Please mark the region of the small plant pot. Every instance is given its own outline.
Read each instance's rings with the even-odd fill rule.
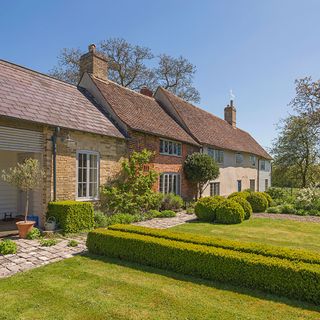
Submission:
[[[51,217],[45,222],[44,226],[46,231],[51,231],[51,232],[55,231],[56,227],[56,222],[54,218],[52,217]]]
[[[19,232],[19,237],[23,239],[25,239],[28,233],[29,232],[31,231],[35,223],[35,221],[18,221],[20,222],[16,222],[17,227]]]

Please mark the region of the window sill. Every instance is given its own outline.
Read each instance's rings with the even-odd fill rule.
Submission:
[[[76,198],[76,201],[82,202],[99,201],[99,198],[97,197],[95,198]]]
[[[174,157],[182,158],[182,155],[178,155],[163,153],[159,152],[160,155]]]

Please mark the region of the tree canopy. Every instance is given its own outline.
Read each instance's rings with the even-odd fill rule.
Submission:
[[[108,78],[113,81],[123,86],[137,91],[145,85],[153,91],[159,86],[161,86],[182,98],[188,101],[200,102],[200,94],[193,85],[193,79],[196,72],[196,67],[185,58],[181,56],[176,58],[166,54],[154,55],[150,49],[146,47],[132,44],[121,38],[110,38],[100,42],[97,47],[98,52],[105,57],[109,63]],[[77,84],[79,80],[79,63],[81,55],[85,53],[77,48],[63,48],[59,54],[57,65],[48,73],[53,77],[73,84]]]

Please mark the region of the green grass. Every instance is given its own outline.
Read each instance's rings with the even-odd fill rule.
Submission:
[[[127,319],[155,319],[159,320],[168,319],[217,319],[221,320],[232,319],[266,319],[270,320],[287,319],[319,319],[320,308],[311,305],[248,290],[197,279],[117,260],[97,258],[93,255],[79,256],[16,275],[10,278],[0,280],[0,299],[1,303],[0,320],[23,319],[69,320],[74,319]]]
[[[220,225],[216,224],[193,222],[195,223],[188,223],[171,228],[170,230],[176,231],[196,233],[204,235],[211,235],[216,237],[249,242],[256,242],[287,247],[305,249],[320,252],[320,243],[319,239],[320,235],[320,224],[316,223],[264,218],[257,218],[244,221],[240,224],[232,225]]]

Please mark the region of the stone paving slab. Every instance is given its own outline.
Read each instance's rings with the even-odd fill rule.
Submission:
[[[18,272],[26,271],[27,270],[65,259],[84,252],[87,250],[85,243],[85,237],[81,236],[73,239],[78,241],[78,246],[74,247],[68,247],[68,242],[72,239],[56,239],[59,241],[57,245],[49,247],[42,247],[38,240],[28,240],[20,239],[17,237],[12,237],[11,239],[16,242],[18,247],[17,254],[0,255],[0,278],[8,277]]]
[[[151,228],[164,229],[172,227],[189,222],[195,220],[196,220],[196,216],[194,214],[178,213],[176,217],[168,218],[157,218],[145,221],[134,223],[133,224],[133,225],[149,227]]]

